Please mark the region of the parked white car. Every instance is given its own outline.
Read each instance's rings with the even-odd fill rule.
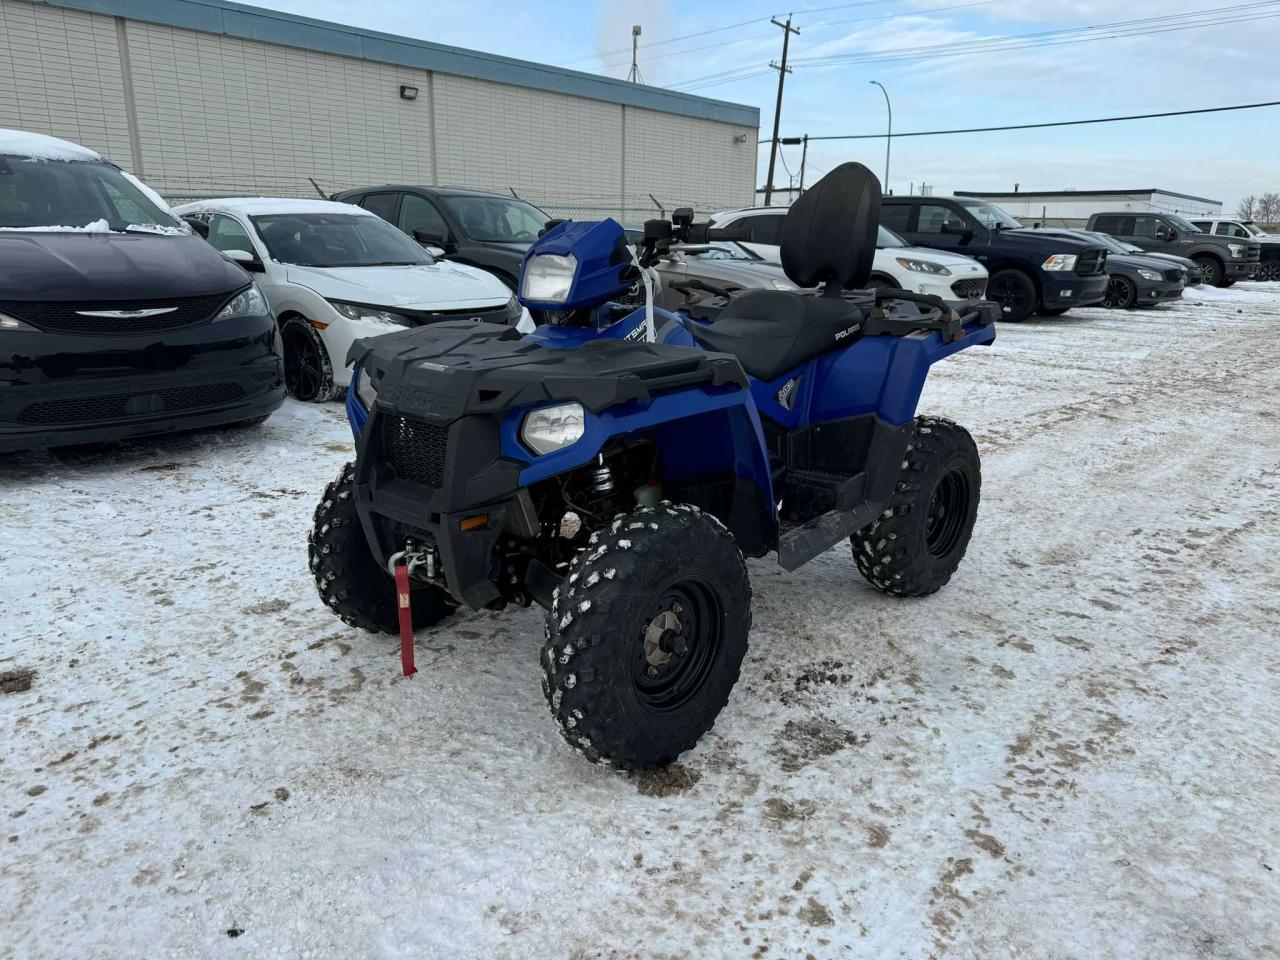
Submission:
[[[985,296],[988,270],[975,260],[962,255],[909,245],[900,237],[882,225],[880,229],[869,287],[901,289],[936,296],[948,301],[958,301]],[[744,246],[771,263],[780,263],[780,242],[786,207],[756,207],[717,213],[710,218],[715,227],[748,231],[751,239],[740,241]]]
[[[250,272],[278,320],[284,348],[285,381],[290,394],[302,401],[321,402],[341,396],[351,380],[345,357],[353,340],[445,320],[469,319],[511,324],[526,332],[533,329],[532,321],[506,286],[491,273],[466,265],[437,259],[382,218],[354,205],[320,200],[267,198],[231,198],[190,203],[173,208],[217,249]]]

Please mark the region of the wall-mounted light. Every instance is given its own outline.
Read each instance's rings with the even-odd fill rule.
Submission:
[[[400,85],[399,90],[399,94],[402,99],[412,101],[416,99],[418,95],[418,89],[416,86],[404,85]]]

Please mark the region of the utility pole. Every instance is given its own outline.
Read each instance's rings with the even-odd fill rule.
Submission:
[[[629,74],[628,81],[634,83],[643,83],[639,70],[637,59],[638,41],[641,35],[642,30],[641,25],[636,24],[632,28],[632,34],[633,44],[631,69]]]
[[[800,167],[798,194],[802,194],[804,189],[804,181],[805,167],[807,160],[807,148],[809,137],[807,134],[802,137],[797,137],[783,138],[779,141],[781,145],[803,145],[802,160]]]
[[[769,166],[765,191],[765,206],[770,206],[772,194],[777,152],[779,147],[779,128],[785,76],[792,71],[787,65],[789,38],[792,33],[799,34],[799,29],[791,27],[791,16],[789,14],[785,24],[772,17],[770,22],[784,30],[784,39],[781,63],[771,62],[770,66],[779,71],[779,78]]]
[[[886,155],[885,178],[883,186],[885,192],[891,193],[889,184],[890,162],[890,157],[892,138],[892,110],[890,100],[887,91],[879,81],[872,80],[870,83],[879,87],[884,95],[888,112],[888,131],[886,141]]]

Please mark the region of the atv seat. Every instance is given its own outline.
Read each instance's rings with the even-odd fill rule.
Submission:
[[[745,371],[756,379],[771,380],[821,354],[848,344],[860,334],[872,301],[851,302],[843,298],[843,291],[865,288],[871,272],[879,228],[881,187],[873,172],[859,163],[845,163],[835,168],[796,200],[784,217],[780,249],[781,261],[787,276],[801,288],[823,286],[822,297],[763,289],[734,296],[713,325],[689,324],[691,334],[704,348],[735,355]]]
[[[870,301],[860,303],[838,298],[807,296],[772,290],[752,290],[734,297],[714,324],[688,323],[690,334],[706,349],[735,356],[746,373],[760,380],[770,381],[822,354],[850,343],[860,335]]]

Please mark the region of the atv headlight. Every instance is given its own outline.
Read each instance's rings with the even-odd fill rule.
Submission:
[[[1228,244],[1228,247],[1230,255],[1233,259],[1243,259],[1246,255],[1246,246],[1241,244]]]
[[[936,275],[947,276],[951,275],[951,271],[947,267],[937,264],[922,260],[900,257],[895,260],[900,266],[910,271]]]
[[[585,429],[585,411],[580,403],[570,402],[532,410],[525,416],[520,433],[522,442],[536,454],[543,455],[565,447],[581,439]]]
[[[1138,272],[1140,277],[1149,281],[1159,281],[1163,279],[1162,275],[1155,271],[1140,268]]]
[[[396,313],[365,305],[333,300],[328,300],[329,304],[341,315],[349,319],[359,321],[371,321],[406,326],[410,325],[408,318]]]
[[[356,392],[359,400],[367,410],[372,411],[378,394],[367,369],[362,366],[358,368],[356,380]]]
[[[542,254],[531,257],[526,263],[522,278],[522,299],[534,302],[559,303],[567,298],[575,276],[577,267],[576,257],[572,255],[558,255]]]
[[[231,299],[215,317],[214,321],[218,321],[249,316],[265,316],[271,313],[264,297],[255,285],[251,285]]]
[[[1078,256],[1069,254],[1055,254],[1047,258],[1042,264],[1042,268],[1047,271],[1069,271],[1074,270],[1078,261]]]

